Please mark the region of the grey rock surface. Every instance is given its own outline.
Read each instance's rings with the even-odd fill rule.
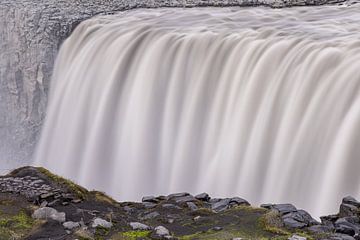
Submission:
[[[101,218],[95,218],[93,221],[92,226],[93,228],[100,227],[106,228],[110,229],[113,225],[112,223],[105,220]]]
[[[44,207],[36,210],[34,212],[32,216],[35,219],[40,219],[47,220],[51,219],[55,221],[61,222],[65,222],[66,217],[64,212],[58,212],[56,209],[48,207]]]
[[[216,6],[253,6],[264,5],[274,7],[282,7],[300,5],[316,5],[340,2],[344,0],[215,0],[90,0],[50,0],[44,1],[22,0],[0,0],[0,155],[2,162],[0,171],[4,171],[8,167],[14,167],[30,163],[45,115],[49,91],[50,80],[56,56],[60,45],[80,22],[99,14],[110,14],[120,11],[136,8],[173,7]]]

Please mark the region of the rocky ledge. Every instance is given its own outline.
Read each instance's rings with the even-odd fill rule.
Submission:
[[[165,196],[145,196],[140,203],[134,202],[117,202],[103,193],[95,191],[89,191],[61,177],[57,176],[42,168],[25,167],[15,170],[6,176],[0,177],[0,239],[31,239],[36,240],[47,239],[109,239],[113,240],[122,239],[231,239],[235,240],[244,239],[286,239],[295,240],[318,239],[349,240],[360,239],[360,202],[351,197],[344,198],[338,214],[322,217],[320,223],[312,218],[309,213],[290,204],[264,204],[259,208],[253,207],[245,200],[239,197],[225,198],[212,198],[206,193],[199,194],[194,196],[188,193],[178,193]]]

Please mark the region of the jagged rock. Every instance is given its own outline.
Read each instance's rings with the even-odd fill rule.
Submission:
[[[208,201],[211,199],[209,195],[206,193],[202,193],[197,195],[194,197],[198,200],[207,202]]]
[[[215,211],[216,212],[220,212],[230,208],[232,206],[236,205],[236,206],[240,205],[244,205],[246,206],[250,205],[246,200],[236,197],[234,198],[227,198],[219,200],[215,200],[214,203],[211,203],[211,209]],[[208,201],[211,202],[211,201],[212,200]]]
[[[75,222],[69,221],[68,222],[64,222],[63,224],[64,228],[65,228],[69,230],[74,230],[72,229],[79,228],[81,226],[79,222]]]
[[[133,230],[150,230],[151,228],[147,225],[137,222],[131,222],[129,225],[131,226]]]
[[[66,218],[65,213],[61,212],[58,212],[56,209],[48,207],[43,207],[43,208],[36,209],[32,215],[33,218],[36,219],[41,219],[46,220],[51,219],[55,221],[61,222],[65,222]]]
[[[339,217],[355,216],[359,215],[360,211],[359,213],[359,208],[353,205],[348,204],[344,203],[343,202],[340,206]]]
[[[108,228],[108,229],[112,227],[113,225],[112,223],[105,220],[101,218],[96,218],[93,220],[92,227],[95,228],[100,226],[101,227]]]

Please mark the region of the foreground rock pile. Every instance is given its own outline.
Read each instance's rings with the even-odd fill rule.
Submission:
[[[14,171],[7,176],[0,177],[0,239],[114,239],[235,239],[287,239],[294,240],[317,239],[342,239],[347,240],[360,239],[360,203],[352,197],[344,198],[338,214],[322,217],[320,222],[313,219],[309,213],[290,204],[264,204],[259,208],[251,207],[247,201],[239,197],[225,198],[212,198],[206,193],[199,194],[194,196],[188,193],[178,193],[165,196],[145,196],[140,203],[130,202],[119,203],[99,192],[91,192],[69,181],[55,175],[41,168],[26,167]]]

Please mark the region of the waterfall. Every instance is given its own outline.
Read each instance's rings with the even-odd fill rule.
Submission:
[[[41,165],[90,188],[104,191],[119,200],[139,200],[141,196],[186,191],[196,194],[205,191],[218,197],[239,195],[254,204],[274,202],[279,203],[291,202],[318,216],[336,211],[341,198],[349,194],[360,198],[360,4],[349,6],[300,7],[287,9],[247,8],[140,9],[109,16],[99,16],[81,23],[63,44],[57,58],[52,80],[47,115],[36,155],[36,165]]]

